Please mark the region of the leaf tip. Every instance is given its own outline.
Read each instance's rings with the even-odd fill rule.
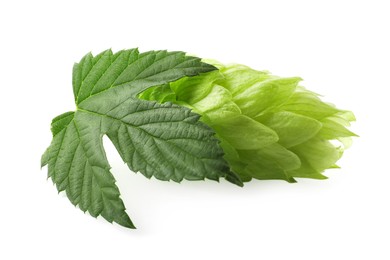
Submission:
[[[116,218],[112,221],[126,228],[132,229],[136,229],[135,225],[133,223],[130,218],[127,214],[128,213],[123,212],[123,214],[117,218]]]
[[[240,187],[243,187],[244,186],[243,182],[239,176],[233,172],[230,171],[226,174],[225,179],[233,184],[235,184]]]
[[[292,183],[297,183],[297,181],[293,178],[294,177],[288,176],[286,180],[287,182]]]

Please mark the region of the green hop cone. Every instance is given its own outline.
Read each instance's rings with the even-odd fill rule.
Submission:
[[[336,163],[351,142],[351,136],[357,136],[346,128],[355,119],[352,112],[338,109],[334,106],[321,101],[317,94],[309,91],[299,85],[301,78],[282,78],[263,71],[257,71],[242,65],[224,65],[212,62],[219,70],[193,77],[187,77],[166,85],[154,87],[147,90],[139,95],[141,99],[158,101],[162,103],[170,102],[188,107],[202,116],[201,120],[215,130],[217,136],[225,153],[225,158],[233,171],[239,175],[243,181],[249,181],[253,178],[262,180],[269,179],[279,179],[295,183],[295,177],[322,179],[327,178],[322,174],[325,169],[338,167]]]

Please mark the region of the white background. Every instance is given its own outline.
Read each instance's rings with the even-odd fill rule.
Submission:
[[[0,259],[268,259],[390,259],[390,181],[389,102],[390,42],[389,38],[390,10],[385,1],[243,1],[68,1],[14,1],[0,1],[0,110],[1,116],[0,139],[1,161],[0,206]],[[339,163],[343,169],[327,171],[328,180],[322,181],[301,179],[296,185],[280,181],[253,181],[241,189],[226,182],[185,182],[178,184],[149,180],[128,170],[111,145],[107,143],[107,153],[129,214],[138,229],[130,230],[90,217],[74,207],[63,194],[58,195],[50,180],[46,180],[47,168],[40,169],[40,156],[51,141],[50,122],[58,114],[74,109],[71,82],[72,65],[88,52],[98,53],[108,48],[115,51],[139,46],[141,51],[157,49],[180,50],[226,62],[242,63],[283,76],[302,76],[305,80],[302,85],[324,95],[324,100],[334,102],[338,107],[354,111],[358,120],[351,129],[360,135]]]

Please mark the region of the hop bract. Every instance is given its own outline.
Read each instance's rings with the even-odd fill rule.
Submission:
[[[140,94],[140,98],[162,102],[171,102],[191,108],[195,112],[202,115],[201,120],[215,130],[221,146],[225,153],[224,157],[228,162],[232,170],[240,176],[243,181],[248,181],[253,178],[260,179],[280,179],[295,183],[295,177],[322,179],[327,178],[322,174],[325,169],[337,167],[336,163],[342,155],[345,148],[349,145],[351,137],[356,135],[346,128],[355,119],[352,112],[338,109],[333,105],[321,101],[317,94],[309,91],[299,85],[301,78],[296,77],[286,78],[275,76],[267,72],[257,71],[242,65],[230,65],[226,66],[213,62],[220,70],[207,73],[194,77],[187,77],[166,85],[151,88]]]

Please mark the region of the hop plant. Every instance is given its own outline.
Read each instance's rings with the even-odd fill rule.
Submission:
[[[170,102],[187,107],[201,115],[201,120],[215,131],[216,135],[225,154],[224,158],[229,164],[233,172],[239,175],[242,181],[249,181],[253,178],[262,180],[269,179],[279,179],[294,183],[296,177],[302,178],[325,179],[324,170],[339,167],[335,164],[341,157],[345,148],[351,144],[351,136],[357,136],[346,128],[355,118],[352,112],[338,109],[333,105],[321,101],[318,94],[312,92],[299,85],[302,79],[297,77],[285,78],[275,76],[267,72],[255,70],[243,65],[225,65],[215,62],[210,62],[219,69],[194,77],[185,77],[177,81],[148,89],[140,94],[138,98],[163,103]]]
[[[257,71],[242,65],[225,65],[214,62],[202,62],[200,58],[187,55],[183,52],[153,51],[141,53],[136,48],[114,52],[107,50],[95,56],[89,53],[74,65],[72,82],[76,109],[53,118],[51,128],[53,136],[51,143],[42,156],[40,165],[48,167],[48,175],[56,185],[58,191],[64,191],[71,202],[94,217],[101,216],[107,220],[129,228],[135,228],[126,211],[103,146],[102,137],[107,136],[114,145],[123,160],[132,171],[141,173],[147,177],[166,181],[199,180],[209,179],[218,181],[221,177],[239,186],[252,179],[279,179],[294,183],[296,177],[323,179],[322,172],[329,168],[337,167],[336,163],[354,135],[346,128],[354,118],[352,112],[338,109],[334,106],[321,101],[318,96],[299,85],[301,78],[281,78],[267,72]]]

